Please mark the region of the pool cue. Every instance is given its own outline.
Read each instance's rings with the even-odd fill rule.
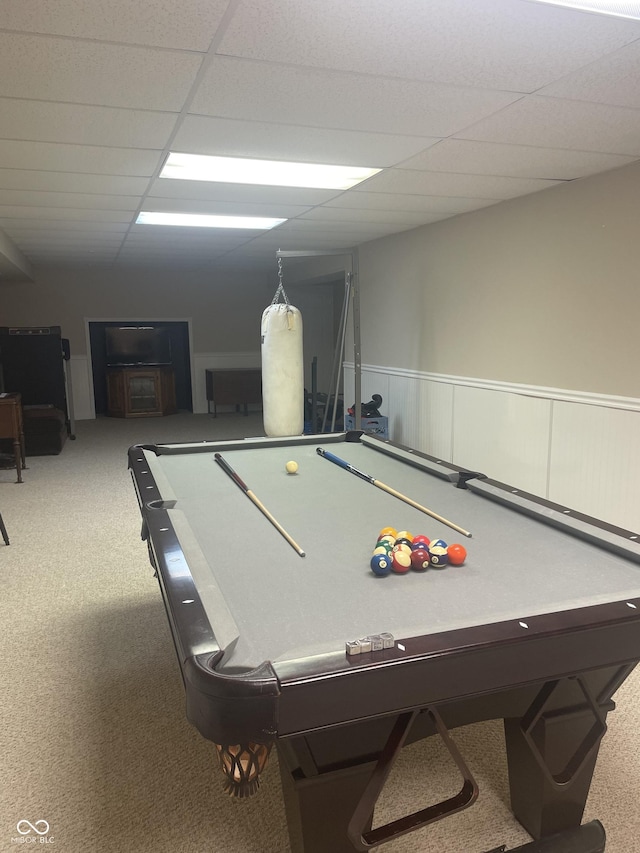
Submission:
[[[460,533],[466,537],[471,538],[472,534],[468,531],[425,507],[380,481],[356,468],[346,461],[322,448],[318,447],[316,452],[321,456],[336,464],[344,469],[412,506],[422,512],[446,525]]]
[[[254,504],[265,516],[301,557],[305,557],[305,552],[278,522],[257,497],[249,488],[229,464],[217,451],[214,455],[215,460]]]

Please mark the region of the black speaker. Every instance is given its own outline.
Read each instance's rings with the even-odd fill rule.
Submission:
[[[52,404],[68,417],[65,383],[61,330],[59,326],[44,327],[0,327],[0,356],[5,390],[9,392],[20,392],[23,406]]]

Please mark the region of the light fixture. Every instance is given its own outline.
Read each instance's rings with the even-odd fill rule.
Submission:
[[[188,154],[172,152],[168,157],[160,174],[160,178],[249,184],[346,190],[381,171],[377,168],[263,160]]]
[[[179,226],[188,227],[268,230],[288,220],[281,218],[277,218],[199,214],[152,212],[143,211],[139,214],[136,220],[136,224],[151,225]]]
[[[558,6],[594,13],[619,17],[635,20],[640,20],[640,2],[625,2],[625,0],[533,0],[533,2],[542,3]]]

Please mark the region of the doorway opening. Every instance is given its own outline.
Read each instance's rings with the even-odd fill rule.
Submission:
[[[107,383],[107,368],[113,357],[113,341],[118,339],[117,330],[123,328],[130,329],[135,328],[161,330],[158,335],[166,345],[157,353],[141,347],[139,353],[133,345],[127,355],[125,350],[117,356],[121,359],[129,356],[135,364],[149,363],[156,357],[173,369],[175,378],[176,405],[178,410],[193,412],[193,400],[189,325],[189,321],[123,319],[123,320],[104,320],[88,321],[88,332],[96,416],[106,415],[108,408]],[[132,331],[131,336],[132,341],[140,339]]]

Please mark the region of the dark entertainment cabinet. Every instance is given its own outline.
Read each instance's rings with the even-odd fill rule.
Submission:
[[[107,370],[108,415],[112,417],[149,417],[173,414],[177,411],[176,402],[174,372],[173,368],[160,366],[156,367],[112,367]]]

